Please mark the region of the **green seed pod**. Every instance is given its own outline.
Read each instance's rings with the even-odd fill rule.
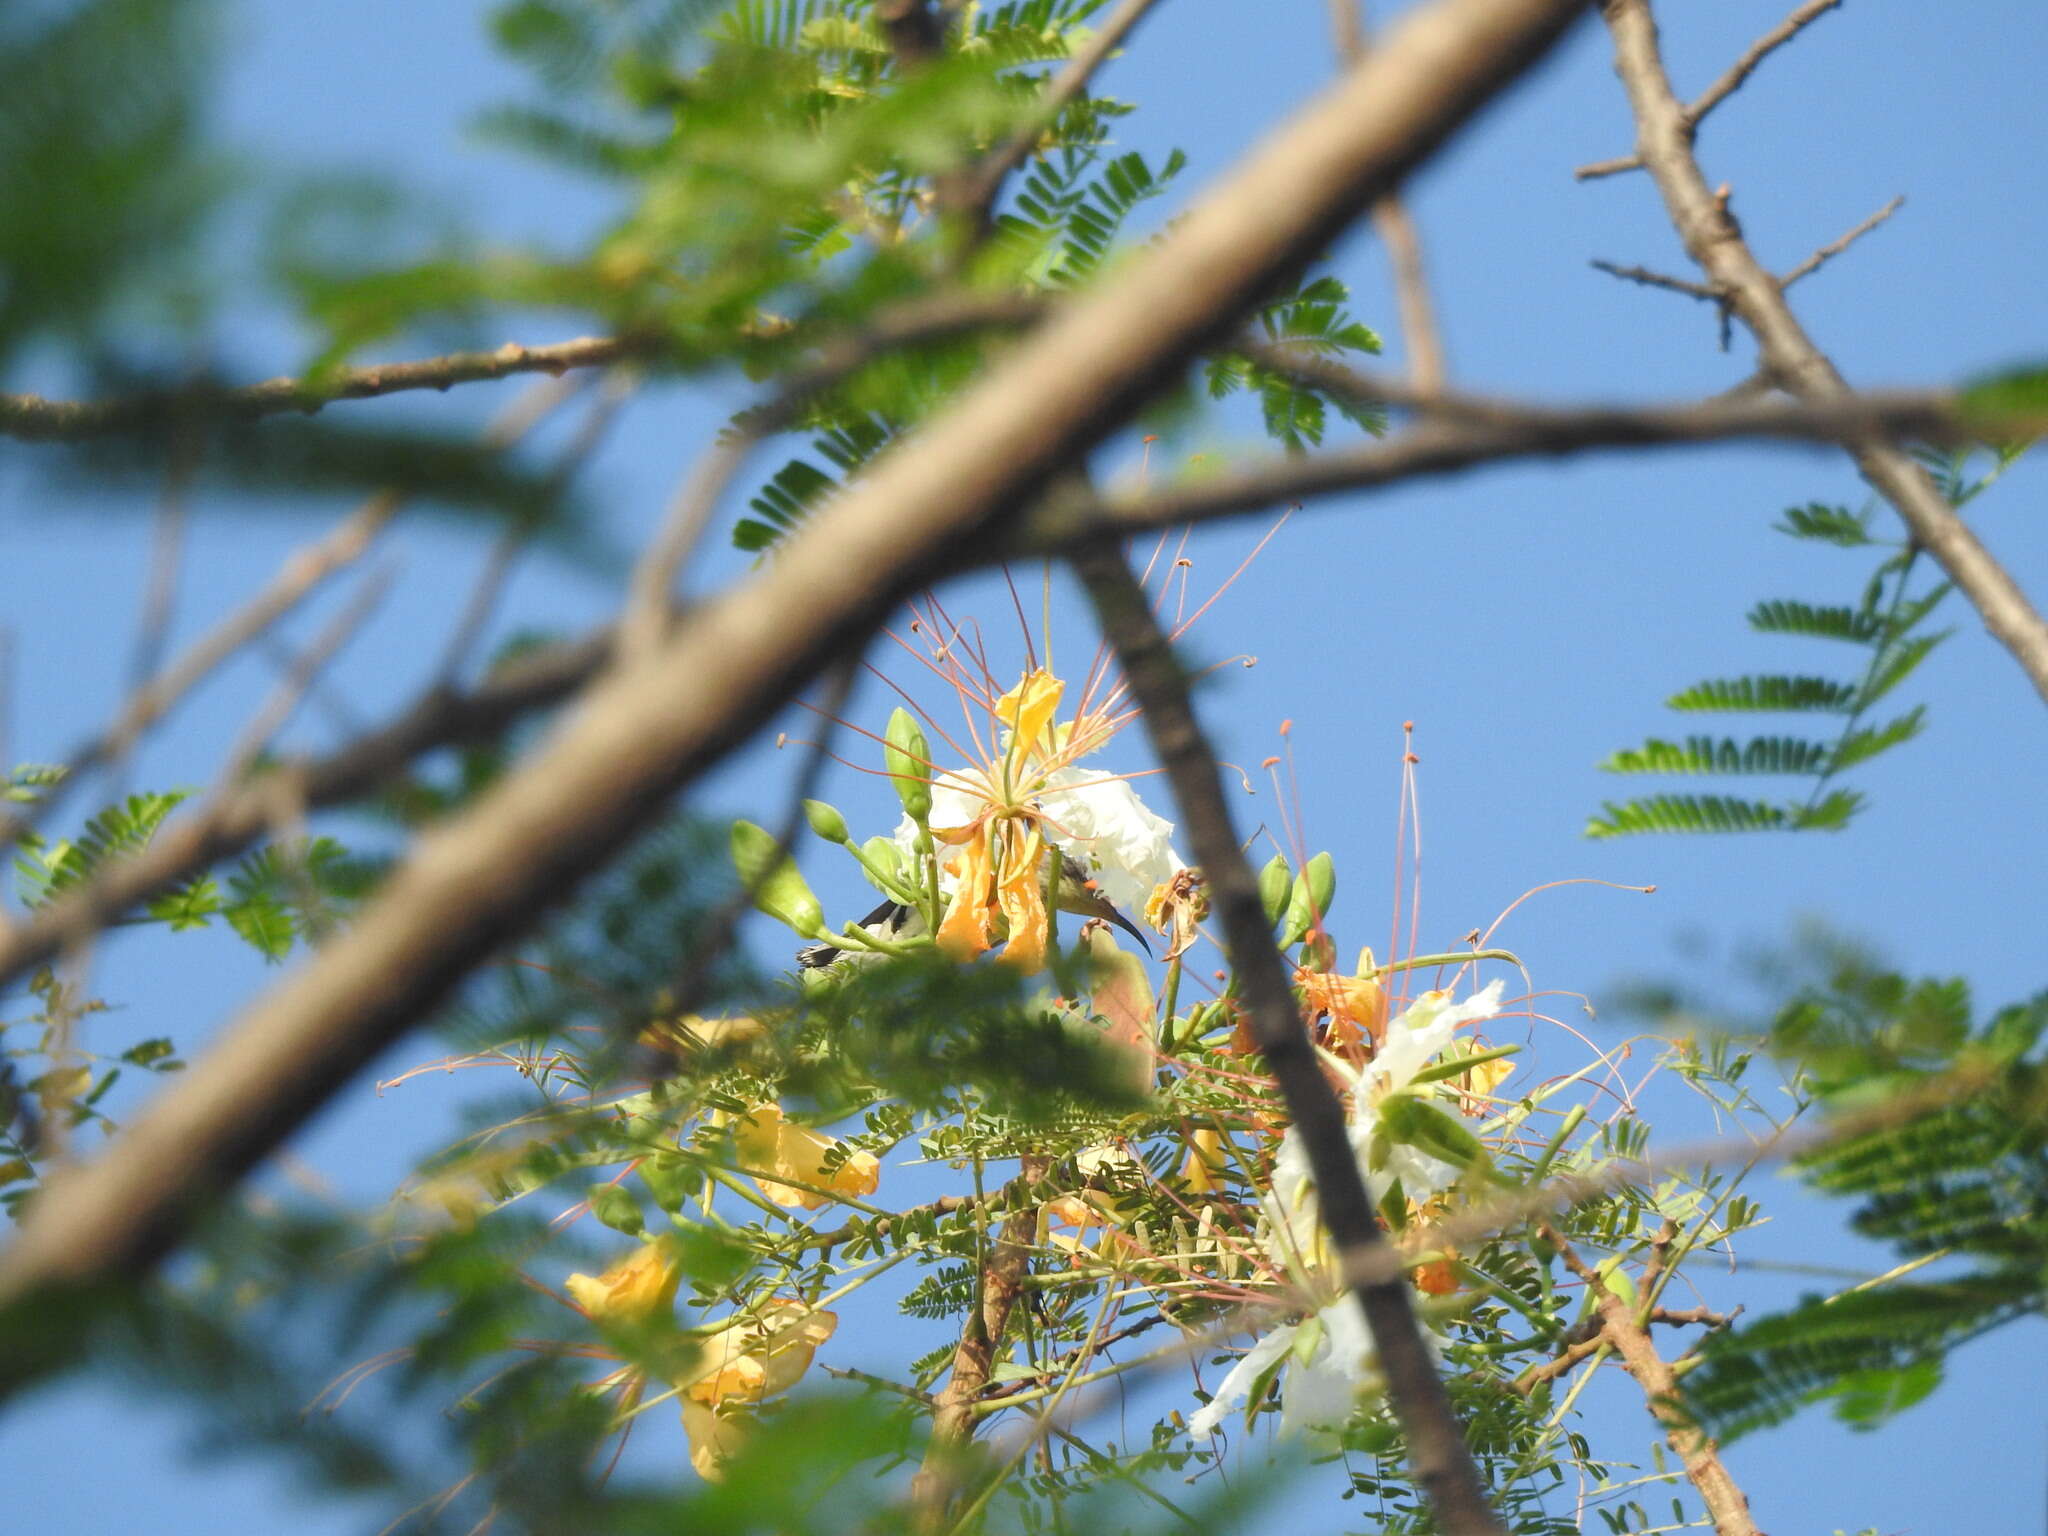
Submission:
[[[805,799],[803,805],[807,821],[814,834],[828,842],[844,846],[852,840],[843,815],[833,805],[817,800]]]
[[[932,804],[930,754],[928,743],[915,717],[899,706],[892,713],[885,734],[884,759],[905,812],[921,827],[928,823]]]
[[[1262,904],[1269,922],[1278,923],[1286,906],[1292,880],[1291,871],[1284,855],[1275,854],[1259,874],[1259,890]]]

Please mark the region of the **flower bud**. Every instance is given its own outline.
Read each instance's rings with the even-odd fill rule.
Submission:
[[[1284,854],[1275,854],[1259,874],[1259,890],[1262,904],[1269,922],[1277,923],[1285,909],[1291,884],[1291,872]]]
[[[922,828],[928,821],[932,805],[930,755],[928,743],[915,717],[899,706],[892,712],[885,734],[884,759],[905,812]]]
[[[733,863],[755,906],[807,938],[820,938],[826,933],[822,908],[787,853],[780,849],[774,836],[755,824],[743,820],[735,822],[730,838]]]
[[[1320,926],[1328,914],[1334,894],[1336,880],[1333,859],[1326,851],[1310,859],[1293,883],[1280,938],[1283,949],[1296,942],[1313,927]]]
[[[832,805],[818,800],[805,799],[803,805],[807,821],[814,834],[828,842],[844,846],[852,840],[843,815]]]

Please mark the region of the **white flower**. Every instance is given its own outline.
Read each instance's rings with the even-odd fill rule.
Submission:
[[[1186,866],[1172,847],[1173,825],[1146,808],[1127,780],[1099,772],[1061,766],[1046,773],[1035,804],[1045,818],[1048,840],[1071,853],[1097,883],[1102,894],[1124,912],[1141,914],[1154,889]],[[935,776],[929,824],[935,829],[968,826],[987,810],[990,800],[986,787],[976,787],[972,771]],[[894,833],[895,844],[909,857],[915,845],[916,826],[906,815]],[[945,874],[940,887],[949,892],[955,882]]]
[[[1292,1353],[1283,1386],[1281,1433],[1334,1430],[1347,1420],[1359,1394],[1380,1386],[1376,1346],[1355,1297],[1344,1291],[1305,1321],[1276,1328],[1259,1340],[1233,1368],[1210,1401],[1190,1421],[1190,1435],[1205,1439],[1234,1407],[1246,1400],[1261,1374]],[[1347,1136],[1375,1207],[1398,1180],[1407,1199],[1422,1202],[1454,1184],[1462,1169],[1404,1143],[1392,1143],[1380,1168],[1371,1167],[1371,1149],[1379,1124],[1379,1107],[1389,1094],[1412,1090],[1415,1076],[1448,1046],[1458,1026],[1498,1014],[1503,985],[1499,980],[1457,1005],[1444,990],[1425,993],[1389,1025],[1379,1049],[1354,1078]],[[1334,1259],[1321,1225],[1315,1185],[1304,1142],[1291,1126],[1283,1138],[1263,1202],[1274,1256],[1298,1287],[1323,1295],[1334,1282]],[[1425,1330],[1425,1340],[1435,1352],[1442,1341]],[[1444,1093],[1440,1085],[1426,1085],[1416,1092]]]
[[[1398,1179],[1407,1198],[1420,1203],[1454,1184],[1462,1169],[1405,1143],[1391,1143],[1383,1167],[1370,1166],[1370,1151],[1379,1123],[1379,1105],[1388,1095],[1411,1089],[1415,1076],[1449,1045],[1458,1026],[1497,1015],[1504,985],[1498,979],[1460,1004],[1452,1004],[1448,992],[1427,991],[1390,1023],[1377,1053],[1354,1077],[1348,1135],[1372,1201],[1377,1207]],[[1283,1248],[1279,1258],[1287,1267],[1322,1267],[1327,1256],[1313,1179],[1304,1142],[1290,1126],[1276,1157],[1265,1208]],[[1427,1085],[1423,1091],[1441,1093],[1447,1090]]]
[[[1327,1436],[1343,1428],[1361,1399],[1384,1389],[1375,1340],[1356,1296],[1347,1290],[1302,1322],[1277,1327],[1258,1341],[1233,1367],[1211,1398],[1189,1421],[1189,1435],[1200,1440],[1214,1433],[1226,1416],[1248,1399],[1255,1384],[1277,1362],[1285,1361],[1281,1390],[1281,1435]],[[1423,1336],[1433,1355],[1440,1353],[1441,1339],[1426,1329]]]

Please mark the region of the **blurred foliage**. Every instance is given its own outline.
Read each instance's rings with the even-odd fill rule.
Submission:
[[[0,15],[0,369],[36,342],[54,342],[99,353],[126,350],[136,321],[187,327],[197,320],[205,302],[203,238],[209,216],[233,184],[226,163],[205,140],[203,110],[214,53],[215,7],[204,0],[70,0],[66,3],[16,4]]]
[[[1946,1356],[1961,1344],[2048,1307],[2048,1071],[2040,1044],[2048,1023],[2048,993],[1977,1018],[1968,985],[1959,978],[1914,979],[1881,967],[1855,948],[1831,941],[1816,945],[1810,962],[1818,972],[1773,1019],[1767,1043],[1791,1064],[1834,1130],[1799,1166],[1810,1188],[1851,1204],[1854,1230],[1893,1249],[1901,1263],[1889,1272],[1835,1295],[1817,1295],[1714,1340],[1685,1384],[1688,1403],[1717,1435],[1732,1436],[1782,1421],[1806,1404],[1828,1401],[1847,1423],[1872,1428],[1927,1397],[1941,1384]]]

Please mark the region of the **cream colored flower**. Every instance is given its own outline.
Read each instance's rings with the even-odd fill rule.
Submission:
[[[642,1322],[673,1305],[681,1277],[680,1268],[666,1244],[649,1242],[596,1277],[576,1272],[567,1278],[566,1287],[573,1299],[594,1322]]]
[[[726,1413],[686,1396],[681,1399],[681,1420],[691,1448],[690,1454],[691,1464],[701,1478],[709,1482],[723,1481],[725,1463],[737,1454],[747,1437],[747,1427],[737,1415]]]
[[[817,1348],[836,1331],[836,1313],[814,1310],[791,1298],[772,1298],[753,1314],[737,1319],[701,1341],[701,1354],[676,1384],[689,1399],[712,1406],[725,1402],[754,1402],[788,1389],[808,1370]]]
[[[859,1199],[874,1192],[879,1182],[879,1159],[863,1149],[846,1153],[828,1168],[828,1161],[843,1142],[786,1120],[777,1104],[764,1103],[731,1122],[736,1148],[762,1193],[777,1204],[815,1210],[830,1202],[827,1196],[776,1181],[763,1175],[777,1174]]]

